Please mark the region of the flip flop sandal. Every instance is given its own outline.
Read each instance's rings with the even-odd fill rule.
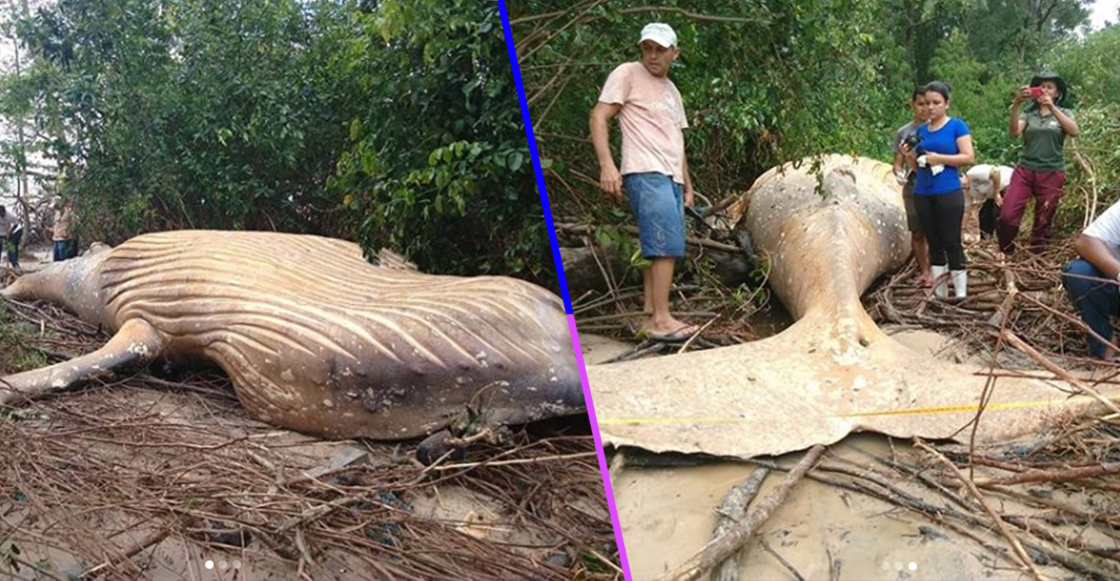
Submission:
[[[647,338],[653,341],[665,343],[681,343],[686,341],[696,334],[700,330],[694,325],[684,325],[669,333],[659,334],[647,331]],[[689,328],[693,331],[686,333],[681,333]]]

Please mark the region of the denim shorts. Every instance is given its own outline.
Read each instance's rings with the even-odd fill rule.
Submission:
[[[685,248],[683,186],[674,182],[670,177],[659,173],[636,173],[623,176],[623,188],[633,213],[637,219],[642,256],[646,258],[665,257],[683,257]]]

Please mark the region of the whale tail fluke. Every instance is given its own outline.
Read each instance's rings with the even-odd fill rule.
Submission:
[[[988,376],[907,348],[884,333],[866,316],[836,317],[834,312],[811,312],[781,334],[743,345],[621,363],[588,366],[588,379],[604,444],[635,446],[655,452],[703,453],[720,456],[745,458],[780,454],[835,442],[852,432],[873,431],[901,438],[945,439],[970,436],[969,425],[977,417]],[[996,382],[977,429],[977,442],[996,442],[1041,429],[1057,415],[1103,409],[1100,403],[1084,396],[1071,397],[1062,384],[1029,378],[1001,378]],[[1120,397],[1120,389],[1113,389],[1109,397]]]

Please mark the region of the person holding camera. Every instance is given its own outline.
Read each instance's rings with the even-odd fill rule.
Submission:
[[[924,88],[919,86],[911,94],[910,105],[913,115],[912,121],[898,129],[893,142],[894,160],[893,168],[897,180],[903,187],[902,193],[908,228],[911,234],[912,251],[919,269],[919,276],[923,286],[930,287],[932,280],[930,270],[928,245],[921,226],[914,200],[914,186],[917,174],[915,166],[911,166],[901,152],[901,146],[904,142],[912,149],[918,142],[917,129],[925,123],[927,115]]]
[[[1120,313],[1120,229],[1120,203],[1116,203],[1093,221],[1081,234],[1074,245],[1079,257],[1070,262],[1063,270],[1062,283],[1082,319],[1093,332],[1087,335],[1088,349],[1092,357],[1109,362],[1116,360],[1117,350],[1112,341],[1113,333],[1111,319]]]
[[[590,133],[600,168],[600,189],[620,202],[624,193],[637,220],[642,256],[650,260],[651,266],[643,271],[644,308],[651,315],[642,329],[649,339],[665,342],[683,342],[699,331],[698,327],[680,321],[671,315],[669,299],[675,262],[685,251],[684,206],[691,206],[694,196],[685,152],[683,132],[688,126],[681,96],[675,85],[668,77],[671,65],[680,53],[675,32],[667,23],[650,23],[642,29],[639,43],[641,60],[620,65],[610,73],[590,117]],[[622,136],[622,171],[614,164],[609,141],[609,120],[617,116]]]
[[[964,202],[959,167],[974,163],[973,145],[969,128],[962,120],[948,116],[950,101],[950,87],[943,82],[933,81],[924,87],[929,122],[919,127],[917,133],[919,140],[916,146],[902,145],[901,152],[918,168],[914,197],[922,228],[928,241],[931,269],[935,296],[945,299],[948,295],[947,275],[951,278],[956,298],[964,298],[967,293],[967,279],[966,262],[961,240],[961,224],[964,213]]]
[[[1016,251],[1015,241],[1027,203],[1032,197],[1035,201],[1033,225],[1030,238],[1030,251],[1037,253],[1045,249],[1054,234],[1052,221],[1063,193],[1065,179],[1064,146],[1065,138],[1078,136],[1079,129],[1072,112],[1059,106],[1067,95],[1066,82],[1053,72],[1044,72],[1033,77],[1028,87],[1022,87],[1015,95],[1010,108],[1009,133],[1013,138],[1023,137],[1023,148],[1019,162],[1014,171],[998,219],[997,230],[1000,248],[1006,255]],[[1021,103],[1029,100],[1030,104],[1020,113]]]

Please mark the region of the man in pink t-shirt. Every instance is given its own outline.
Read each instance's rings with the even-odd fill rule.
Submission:
[[[685,341],[699,329],[673,317],[668,306],[675,261],[684,255],[684,205],[692,205],[693,191],[688,169],[682,130],[688,126],[680,93],[668,77],[670,66],[679,54],[675,32],[665,23],[651,23],[643,28],[639,42],[641,49],[641,61],[622,64],[609,75],[590,118],[591,135],[601,170],[600,188],[620,202],[624,191],[638,223],[642,255],[651,261],[651,267],[643,272],[645,311],[651,314],[643,329],[652,339],[670,342]],[[609,142],[609,120],[618,116],[622,137],[622,171],[614,163]]]

